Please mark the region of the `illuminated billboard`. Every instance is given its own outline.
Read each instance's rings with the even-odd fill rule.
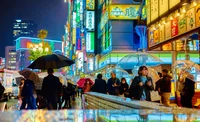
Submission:
[[[94,15],[94,11],[86,11],[86,29],[90,30],[94,30],[94,20],[95,16]]]
[[[124,20],[134,20],[138,19],[139,15],[139,11],[140,5],[109,5],[109,18],[112,19],[119,20],[117,19]],[[147,14],[145,13],[143,12],[143,14]]]
[[[86,35],[86,52],[88,52],[93,53],[94,51],[94,32],[87,32]]]

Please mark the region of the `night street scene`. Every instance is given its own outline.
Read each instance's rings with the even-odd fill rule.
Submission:
[[[0,122],[200,122],[200,0],[1,0],[0,7]]]

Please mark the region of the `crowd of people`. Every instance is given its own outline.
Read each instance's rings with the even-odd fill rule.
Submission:
[[[49,68],[47,71],[48,75],[43,80],[42,89],[38,91],[35,88],[34,82],[27,78],[21,79],[21,83],[19,87],[19,99],[21,99],[22,103],[19,110],[26,109],[42,109],[46,108],[50,110],[55,110],[65,108],[71,108],[71,100],[75,100],[75,95],[82,96],[86,92],[96,92],[106,94],[119,96],[124,97],[128,97],[132,99],[146,101],[151,101],[151,92],[156,91],[160,94],[160,98],[159,102],[166,106],[170,106],[171,82],[171,77],[168,73],[169,71],[165,69],[162,70],[162,73],[158,72],[160,79],[155,82],[148,74],[148,68],[145,66],[140,66],[138,70],[138,75],[133,78],[130,84],[128,84],[125,78],[118,79],[115,72],[111,72],[111,78],[107,82],[102,78],[102,74],[98,74],[96,79],[94,83],[89,82],[87,79],[83,87],[79,87],[69,83],[67,86],[63,85],[59,80],[59,78],[53,75],[53,69]],[[178,90],[180,91],[181,95],[181,102],[183,107],[187,107],[192,108],[192,98],[194,94],[194,81],[191,80],[191,78],[186,77],[178,80],[179,86]],[[154,82],[156,83],[154,87]],[[64,107],[63,105],[64,102]]]

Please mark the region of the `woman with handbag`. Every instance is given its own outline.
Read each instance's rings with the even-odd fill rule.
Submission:
[[[152,78],[148,76],[148,70],[146,66],[140,66],[138,72],[138,76],[136,76],[133,80],[131,85],[129,91],[130,96],[132,99],[141,100],[151,101],[150,92],[151,91],[155,90],[154,89]]]

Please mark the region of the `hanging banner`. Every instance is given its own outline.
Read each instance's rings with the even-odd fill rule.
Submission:
[[[200,5],[199,3],[196,7],[195,14],[196,12],[196,27],[200,26]]]
[[[163,24],[161,27],[160,25],[159,32],[160,42],[163,42],[165,39],[164,32],[165,32]]]
[[[86,11],[86,29],[90,30],[94,30],[94,19],[95,15],[94,17],[94,11]]]
[[[178,20],[179,19],[175,18],[171,21],[171,36],[173,37],[177,35],[178,35]]]
[[[76,28],[73,28],[72,33],[72,44],[76,44]]]
[[[158,16],[158,0],[151,0],[151,10],[150,8],[151,14],[151,21],[155,20]]]
[[[76,50],[82,50],[81,38],[80,33],[80,28],[76,28]]]
[[[159,0],[159,16],[160,16],[166,12],[167,12],[169,8],[168,7],[169,1],[167,0]]]
[[[169,0],[169,5],[170,9],[175,6],[181,2],[181,0]]]
[[[80,0],[77,0],[77,3],[76,8],[77,6],[76,11],[76,22],[79,23],[80,21]]]
[[[86,9],[89,10],[94,10],[95,8],[95,0],[86,0]]]
[[[181,34],[185,32],[186,32],[186,19],[185,14],[183,14],[179,16],[178,21],[178,33]]]
[[[165,26],[165,40],[172,38],[171,37],[171,21],[170,21],[166,23]]]
[[[194,14],[195,9],[193,8],[191,9],[190,10],[186,12],[187,20],[187,31],[191,30],[191,29],[195,28],[195,12]]]

